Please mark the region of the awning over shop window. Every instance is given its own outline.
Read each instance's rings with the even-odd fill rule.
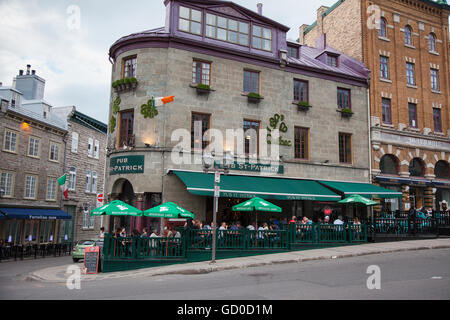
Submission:
[[[418,178],[407,178],[391,176],[378,176],[374,178],[376,179],[375,180],[379,182],[391,183],[402,184],[412,185],[423,186],[431,186],[432,184],[431,180],[424,179]]]
[[[264,199],[291,200],[333,201],[340,201],[341,197],[315,181],[254,176],[228,175],[221,175],[220,192],[220,197],[239,198],[245,199],[255,197],[260,197]],[[214,196],[214,174],[209,174],[198,172],[179,171],[173,170],[172,172],[179,177],[186,186],[188,191],[193,194],[203,196]]]
[[[403,193],[395,191],[376,186],[371,184],[365,183],[336,182],[326,181],[318,181],[322,184],[332,189],[339,193],[342,193],[346,196],[357,194],[367,198],[375,196],[379,198],[401,198]]]
[[[44,220],[68,220],[73,219],[71,215],[61,210],[53,209],[46,209],[24,208],[0,208],[0,220],[4,214],[6,219],[21,219]]]

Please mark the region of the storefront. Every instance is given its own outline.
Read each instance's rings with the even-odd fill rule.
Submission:
[[[61,227],[65,221],[71,220],[72,216],[65,211],[54,209],[15,208],[0,208],[0,238],[6,242],[15,245],[29,243],[60,243],[69,240],[69,235],[60,233],[66,230]]]

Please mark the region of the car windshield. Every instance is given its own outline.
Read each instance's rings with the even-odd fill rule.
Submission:
[[[80,240],[78,243],[78,245],[88,246],[90,245],[94,245],[95,243],[95,241],[91,240]]]

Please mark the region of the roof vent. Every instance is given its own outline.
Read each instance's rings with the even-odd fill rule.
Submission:
[[[23,76],[24,72],[24,70],[19,70],[19,76]]]
[[[262,15],[263,5],[262,3],[258,3],[257,6],[259,16],[260,15]]]
[[[27,65],[27,75],[31,75],[30,74],[31,65]]]

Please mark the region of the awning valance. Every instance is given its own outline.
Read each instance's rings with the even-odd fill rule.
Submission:
[[[340,201],[342,197],[338,195],[315,181],[309,180],[303,180],[257,176],[227,175],[221,175],[220,196],[223,197],[246,199],[256,197],[260,197],[264,199],[293,200],[332,201]],[[183,171],[171,170],[175,175],[179,177],[186,186],[188,191],[193,194],[203,196],[214,196],[214,174],[208,174],[200,172]]]
[[[332,181],[318,181],[323,185],[330,188],[334,191],[344,194],[346,196],[354,195],[355,194],[360,195],[364,197],[373,197],[375,196],[379,198],[401,198],[403,193],[391,190],[380,187],[367,183],[338,182]]]
[[[72,216],[66,212],[56,209],[46,209],[24,208],[0,208],[0,217],[3,213],[5,219],[21,219],[44,220],[68,220],[72,219]]]

